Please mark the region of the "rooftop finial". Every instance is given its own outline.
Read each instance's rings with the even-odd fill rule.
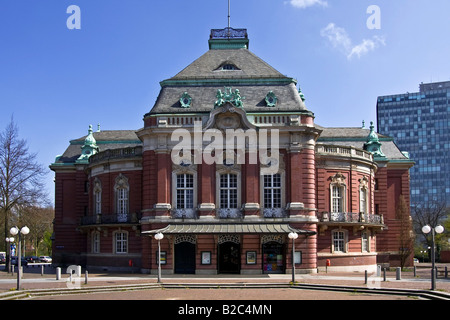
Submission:
[[[378,135],[375,130],[374,122],[370,122],[370,132],[365,144],[364,145],[364,149],[374,154],[375,158],[376,157],[386,158],[382,151],[381,148],[382,144],[381,143]]]

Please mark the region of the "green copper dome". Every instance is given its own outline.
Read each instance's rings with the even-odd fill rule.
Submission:
[[[367,137],[367,141],[364,146],[364,149],[372,153],[373,153],[374,157],[385,158],[385,156],[382,151],[381,148],[382,144],[380,142],[378,135],[375,131],[374,124],[372,121],[371,123],[369,136]]]
[[[89,158],[93,155],[97,153],[98,153],[98,147],[95,139],[93,134],[92,125],[89,125],[88,135],[85,139],[84,145],[81,147],[82,151],[82,152],[81,156],[77,159],[76,163],[88,163]]]

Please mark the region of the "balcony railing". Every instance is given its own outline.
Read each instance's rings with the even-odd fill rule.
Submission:
[[[326,222],[349,223],[372,224],[379,225],[384,225],[384,220],[382,215],[371,214],[365,213],[349,213],[337,212],[339,213],[331,212],[324,212],[318,215],[321,222]]]
[[[197,211],[194,209],[175,209],[171,210],[172,219],[196,219],[198,218]]]
[[[288,211],[282,208],[264,208],[263,211],[263,217],[266,218],[287,218],[288,216]]]
[[[241,209],[225,208],[219,208],[221,209],[217,209],[217,215],[219,219],[239,219],[243,218],[243,214]]]
[[[128,214],[119,214],[109,215],[101,214],[90,216],[86,216],[81,219],[81,225],[85,226],[88,225],[97,225],[104,224],[102,225],[113,224],[135,224],[139,222],[140,216],[138,213],[132,213]]]

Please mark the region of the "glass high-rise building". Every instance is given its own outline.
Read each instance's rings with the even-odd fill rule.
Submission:
[[[417,163],[411,170],[411,201],[412,205],[434,201],[450,203],[450,81],[444,82],[421,84],[419,92],[382,96],[378,97],[377,107],[378,129],[379,133],[393,137],[401,150],[409,152],[411,159]]]

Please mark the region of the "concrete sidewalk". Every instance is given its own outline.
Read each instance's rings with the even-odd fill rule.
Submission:
[[[416,278],[412,271],[402,271],[401,280],[396,280],[396,271],[386,271],[386,281],[383,281],[383,271],[380,278],[373,274],[368,274],[368,280],[365,284],[365,274],[361,272],[341,273],[298,274],[294,277],[297,284],[318,284],[348,286],[355,286],[371,288],[387,288],[427,290],[431,289],[430,270],[426,265],[422,268],[417,268]],[[46,267],[43,275],[41,275],[40,269],[29,267],[24,269],[24,273],[21,283],[22,290],[61,288],[72,288],[77,286],[85,288],[103,286],[129,285],[136,284],[157,284],[157,276],[153,275],[137,274],[89,273],[87,283],[85,283],[85,273],[78,277],[72,276],[72,283],[68,275],[62,269],[61,280],[56,280],[55,268]],[[285,284],[292,281],[292,275],[284,274],[272,274],[270,275],[213,275],[209,276],[191,275],[162,275],[162,282],[169,284],[209,283],[220,284]],[[6,292],[17,289],[17,275],[0,271],[0,292]],[[450,279],[444,279],[441,275],[436,282],[436,290],[450,293]],[[438,265],[443,270],[444,265]]]
[[[57,295],[41,297],[32,297],[36,300],[144,300],[164,300],[181,299],[204,300],[259,300],[263,299],[278,300],[408,300],[413,298],[386,295],[354,294],[321,290],[317,291],[288,289],[286,285],[292,281],[292,275],[286,274],[258,275],[214,275],[210,276],[188,275],[162,275],[162,282],[165,286],[173,285],[172,290],[168,290],[157,286],[157,276],[143,274],[89,273],[86,284],[84,270],[81,277],[72,276],[72,282],[67,274],[61,269],[61,279],[56,281],[56,268],[46,267],[42,276],[40,268],[24,267],[24,273],[21,283],[22,291],[42,290],[53,289],[62,290],[73,289],[74,294]],[[355,287],[369,289],[394,289],[431,290],[430,269],[427,265],[422,265],[417,271],[415,277],[413,271],[402,271],[401,280],[396,280],[396,272],[392,270],[386,272],[386,281],[383,280],[383,271],[380,278],[373,274],[368,274],[367,283],[364,272],[339,273],[334,272],[313,274],[297,274],[295,278],[296,284],[307,285],[331,285],[345,287]],[[0,297],[17,290],[17,275],[0,271]],[[441,276],[436,282],[436,291],[450,293],[450,279],[445,279]],[[226,290],[215,290],[195,289],[200,285],[214,285],[216,289],[227,287]],[[120,287],[121,292],[107,292],[110,288]],[[129,286],[134,289],[128,290],[122,286]],[[100,288],[106,292],[99,293]],[[445,265],[439,265],[442,270]],[[187,288],[188,284],[194,287]],[[241,290],[247,286],[246,290]]]

